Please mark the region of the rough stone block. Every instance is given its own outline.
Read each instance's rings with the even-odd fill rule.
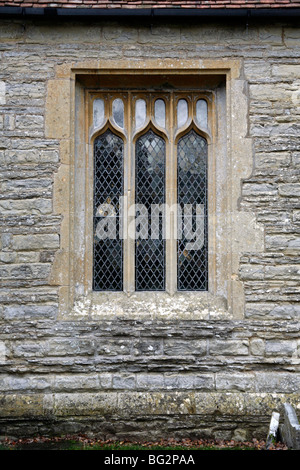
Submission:
[[[264,82],[266,76],[270,76],[271,72],[271,67],[270,63],[266,62],[261,63],[263,62],[261,60],[246,58],[244,68],[246,79],[256,82],[262,80],[260,81]]]
[[[117,393],[113,392],[108,393],[104,392],[92,393],[85,392],[83,393],[57,393],[54,395],[56,416],[88,416],[91,418],[95,416],[103,416],[110,415],[117,412],[118,409],[117,404]]]
[[[116,23],[116,24],[103,25],[102,30],[102,37],[105,42],[110,42],[115,45],[117,43],[121,44],[125,42],[127,43],[135,43],[138,38],[138,30],[131,28],[127,26],[122,26]]]
[[[31,418],[37,417],[41,417],[45,416],[46,412],[44,405],[44,394],[15,394],[3,394],[0,398],[0,417],[3,418],[9,417],[10,418],[16,418],[23,419],[27,417]]]
[[[5,364],[6,360],[6,349],[5,342],[1,340],[0,343],[0,364]]]
[[[209,347],[209,353],[212,355],[218,355],[241,356],[249,354],[249,345],[247,341],[243,340],[235,340],[230,339],[226,340],[210,340]]]
[[[98,355],[107,355],[111,356],[118,355],[127,355],[131,354],[132,350],[132,341],[130,338],[126,339],[110,338],[102,338],[96,340],[96,347]]]
[[[281,433],[283,440],[290,449],[300,450],[300,427],[298,419],[294,407],[289,403],[284,403],[284,422],[281,428]]]
[[[140,27],[139,30],[138,42],[144,44],[142,43],[150,44],[148,43],[155,44],[161,44],[163,40],[163,43],[173,45],[180,42],[180,31],[177,27],[173,27],[169,25],[165,25],[163,26],[154,26],[150,29],[146,27]]]
[[[6,84],[5,82],[1,80],[0,83],[0,105],[5,105],[6,103]]]
[[[51,388],[52,382],[52,376],[38,376],[32,375],[28,376],[16,375],[5,375],[1,377],[0,386],[0,391],[4,393],[7,392],[14,392],[21,391],[27,393],[47,390]]]
[[[115,375],[113,375],[112,380],[112,388],[114,389],[118,389],[123,390],[121,389],[130,390],[135,390],[136,388],[136,379],[135,375],[118,374]]]
[[[15,122],[16,118],[14,114],[5,114],[4,117],[4,129],[7,131],[13,131],[15,128]]]
[[[51,25],[46,23],[47,24],[41,24],[38,29],[32,24],[28,24],[26,35],[28,39],[31,43],[38,44],[44,43],[51,44],[54,50],[59,44],[75,44],[75,48],[80,37],[81,43],[86,44],[93,43],[98,45],[101,37],[101,26],[97,24],[73,24],[66,28],[64,24],[56,24],[55,33],[54,35]]]
[[[12,247],[17,251],[28,250],[56,249],[59,248],[59,235],[55,234],[40,234],[36,235],[17,235],[13,237]]]
[[[291,235],[292,236],[280,235],[275,235],[273,236],[266,236],[265,240],[266,244],[266,248],[267,250],[278,251],[282,251],[289,254],[295,254],[299,252],[300,246],[300,237],[295,236]]]
[[[100,388],[105,389],[112,389],[112,380],[113,374],[111,373],[101,373],[100,375],[99,373]]]
[[[35,198],[37,199],[30,199],[18,200],[16,199],[0,200],[0,208],[3,215],[11,215],[15,214],[18,215],[22,215],[29,214],[27,215],[36,214],[52,214],[52,199],[42,199]]]
[[[158,340],[147,339],[143,340],[138,340],[134,341],[133,346],[133,351],[135,355],[157,355],[162,354],[163,348],[162,340],[160,339]]]
[[[240,269],[240,276],[241,280],[260,280],[264,279],[264,277],[265,267],[261,265],[254,265],[248,264],[246,265],[242,265]]]
[[[259,338],[254,338],[250,340],[250,353],[255,356],[263,356],[265,352],[265,344],[263,339]]]
[[[17,257],[16,253],[6,252],[0,252],[0,262],[5,264],[8,263],[13,263],[17,262]]]
[[[49,275],[50,271],[50,265],[43,263],[36,263],[34,264],[10,264],[7,268],[2,270],[2,275],[4,278],[15,279],[28,279],[26,280],[35,279],[47,279]]]
[[[279,341],[271,340],[266,340],[266,356],[273,356],[290,357],[297,353],[297,342],[295,341],[283,340]]]
[[[250,97],[254,100],[259,101],[264,101],[268,103],[278,101],[286,102],[287,100],[291,99],[291,94],[284,85],[280,84],[267,84],[250,84],[249,89],[250,93]]]
[[[254,391],[254,387],[255,377],[253,373],[241,373],[237,374],[229,373],[216,373],[216,390],[219,391]]]
[[[255,164],[256,168],[263,169],[273,168],[274,169],[283,167],[287,167],[290,165],[291,159],[290,154],[287,152],[270,152],[266,153],[259,153],[255,155]]]
[[[62,392],[75,391],[73,390],[79,391],[83,390],[84,391],[95,389],[98,390],[100,385],[99,384],[99,378],[97,374],[81,374],[83,375],[73,374],[70,375],[66,374],[60,374],[55,376],[53,380],[53,385],[55,392]]]
[[[25,114],[27,115],[20,115],[16,116],[15,125],[17,129],[24,130],[28,130],[43,129],[44,127],[44,116],[32,115]]]
[[[260,371],[255,373],[255,391],[261,393],[265,392],[272,393],[275,389],[279,393],[294,394],[299,390],[300,382],[300,377],[299,373],[287,372],[282,371],[278,372],[274,371]]]
[[[26,304],[24,305],[12,305],[4,308],[3,316],[7,320],[30,320],[55,319],[57,312],[57,305],[48,305]]]
[[[54,356],[83,356],[87,355],[88,356],[94,354],[95,350],[94,345],[94,341],[91,339],[86,339],[81,337],[72,339],[66,338],[53,338],[47,341],[46,345],[47,355]]]
[[[195,356],[199,355],[202,356],[206,354],[207,350],[207,345],[206,340],[196,340],[168,339],[164,339],[164,354],[170,356],[170,355],[175,356],[179,356],[190,355]]]
[[[296,167],[298,168],[300,165],[300,153],[298,152],[293,152],[292,155],[292,164]],[[300,94],[300,91],[299,92]]]
[[[300,306],[296,303],[292,304],[284,303],[278,303],[270,302],[266,303],[262,302],[248,302],[246,308],[245,315],[249,318],[269,318],[286,320],[299,318],[300,312]]]
[[[296,27],[292,27],[287,25],[287,26],[284,27],[284,41],[288,48],[289,47],[295,47],[299,46],[300,40],[300,33],[298,28]]]
[[[247,318],[266,318],[280,319],[285,320],[298,319],[300,314],[300,307],[297,303],[293,303],[295,304],[267,302],[268,303],[260,302],[249,302],[246,306],[245,314]]]
[[[297,64],[277,64],[272,66],[272,75],[281,79],[289,80],[289,81],[300,78],[299,77],[300,71],[300,66]]]
[[[298,266],[296,264],[295,266],[291,265],[288,265],[284,266],[266,266],[265,269],[265,279],[270,279],[270,280],[274,279],[291,281],[295,280],[296,281],[300,279],[300,271]]]
[[[282,29],[279,24],[278,26],[266,25],[265,27],[261,27],[258,31],[259,41],[266,44],[270,45],[274,45],[278,46],[282,44],[283,38],[282,33]]]
[[[280,196],[291,197],[299,197],[300,195],[300,183],[293,183],[287,184],[289,183],[285,184],[280,184],[279,187],[279,192]]]
[[[261,183],[263,184],[253,183],[244,183],[243,186],[243,195],[246,196],[260,197],[261,196],[272,196],[276,195],[278,190],[277,185],[269,184]]]
[[[150,373],[148,374],[137,374],[136,379],[136,384],[137,390],[149,390],[147,391],[155,390],[159,390],[164,388],[164,376],[161,374]]]
[[[300,221],[300,210],[298,209],[297,209],[293,211],[293,220],[295,223],[299,223]]]

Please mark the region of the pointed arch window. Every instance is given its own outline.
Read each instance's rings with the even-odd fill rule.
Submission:
[[[208,216],[207,211],[207,141],[193,130],[191,130],[179,139],[177,149],[177,201],[182,214],[184,214],[180,221],[182,225],[181,227],[182,237],[178,238],[177,247],[177,287],[179,291],[190,290],[207,290],[208,272],[208,251],[207,220]]]
[[[94,257],[93,266],[93,278],[94,290],[104,290],[123,291],[123,241],[120,235],[120,212],[119,201],[124,192],[123,175],[123,165],[124,147],[123,140],[109,129],[94,140],[94,242],[93,253]]]
[[[165,156],[166,156],[164,139],[157,135],[150,129],[136,141],[135,162],[135,200],[138,212],[144,211],[145,215],[140,218],[139,229],[139,234],[135,241],[135,279],[136,291],[153,290],[165,290],[165,240],[163,239],[162,226],[163,225],[162,216],[158,217],[156,227],[153,211],[153,207],[165,204]],[[153,233],[156,229],[158,233]]]
[[[101,291],[165,291],[172,293],[179,291],[208,291],[208,206],[207,202],[208,144],[210,138],[209,123],[209,103],[206,97],[194,92],[188,94],[171,92],[156,93],[126,92],[98,93],[93,102],[93,123],[89,132],[93,143],[94,179],[94,236],[93,289]]]

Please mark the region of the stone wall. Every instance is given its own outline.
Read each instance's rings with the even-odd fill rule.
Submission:
[[[299,402],[299,288],[300,206],[299,161],[300,70],[299,61],[300,30],[291,24],[224,25],[220,24],[142,24],[138,26],[122,23],[51,23],[35,20],[1,20],[0,63],[0,143],[1,186],[0,293],[1,435],[31,435],[41,433],[92,432],[102,436],[133,437],[186,436],[233,437],[265,437],[272,411],[279,411],[287,400],[297,407]],[[114,318],[62,319],[60,313],[59,285],[52,277],[54,260],[64,263],[64,257],[55,258],[60,249],[63,218],[53,197],[54,180],[65,162],[64,136],[60,142],[44,130],[51,81],[65,64],[107,60],[208,60],[218,60],[237,59],[242,63],[241,72],[248,109],[248,136],[251,140],[251,152],[245,156],[252,165],[251,175],[243,180],[237,210],[251,213],[263,229],[264,249],[255,251],[252,244],[240,254],[237,279],[243,285],[245,305],[241,319],[225,317],[196,319]],[[51,120],[60,119],[52,113]],[[65,191],[62,181],[59,191]]]

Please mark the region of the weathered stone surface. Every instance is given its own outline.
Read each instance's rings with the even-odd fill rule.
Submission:
[[[40,235],[17,235],[13,237],[12,245],[12,249],[17,251],[26,250],[34,250],[51,249],[55,249],[59,248],[59,236],[56,234],[42,234]]]
[[[287,281],[291,281],[295,280],[296,281],[300,279],[300,273],[299,266],[288,265],[286,266],[266,266],[265,269],[265,278],[268,279],[278,280],[282,279]]]
[[[262,169],[287,167],[289,166],[291,162],[291,158],[289,153],[287,152],[270,152],[268,153],[259,153],[255,155],[255,166]]]
[[[265,351],[265,344],[263,339],[254,337],[254,338],[250,340],[250,353],[254,356],[263,356]]]
[[[207,345],[206,341],[196,340],[190,340],[188,343],[177,338],[172,340],[166,339],[164,341],[164,353],[167,355],[176,356],[189,355],[193,356],[198,355],[202,356],[206,354],[207,349]]]
[[[5,82],[1,80],[0,83],[0,103],[1,105],[5,105],[6,103],[6,84]]]
[[[281,427],[281,432],[283,439],[284,443],[291,449],[296,450],[300,450],[300,427],[299,423],[294,407],[289,403],[284,403],[283,412],[284,410],[284,421]]]
[[[292,197],[299,197],[300,193],[300,183],[294,183],[292,184],[283,184],[279,185],[279,193],[281,196]]]
[[[254,390],[255,375],[252,373],[243,373],[237,374],[227,373],[223,374],[219,372],[216,376],[216,389],[225,391],[230,390],[243,391],[241,392]]]
[[[278,435],[280,414],[275,412],[273,412],[271,417],[269,429],[266,441],[266,450],[269,450],[272,445],[276,443],[279,437]]]
[[[232,356],[247,355],[248,353],[248,342],[244,341],[228,339],[229,340],[216,340],[210,342],[210,354],[217,355],[234,355]]]
[[[5,364],[6,360],[6,348],[5,343],[4,341],[0,341],[0,364]]]
[[[86,392],[84,393],[77,393],[69,394],[63,393],[55,394],[54,398],[56,414],[58,416],[89,416],[91,417],[99,415],[115,414],[118,408],[117,403],[117,394],[112,392],[106,393],[105,392],[99,393],[90,393]]]
[[[300,244],[300,237],[295,236],[291,235],[290,236],[284,235],[273,235],[269,236],[266,236],[265,240],[266,242],[266,247],[267,249],[276,251],[277,250],[282,250],[292,252],[292,251],[299,252]]]
[[[18,200],[13,199],[9,200],[0,200],[1,215],[9,216],[13,214],[22,216],[24,213],[31,214],[51,214],[52,210],[52,203],[51,199],[30,199]]]
[[[274,341],[268,340],[270,341],[266,341],[266,355],[269,356],[281,356],[287,357],[292,356],[296,354],[297,356],[297,342],[293,341]]]
[[[249,302],[245,313],[246,317],[257,318],[271,318],[269,317],[280,319],[284,318],[287,320],[295,318],[295,319],[299,318],[300,312],[300,306],[296,304],[280,303],[269,302],[267,303],[261,303]]]
[[[1,434],[32,435],[45,431],[55,433],[96,431],[103,436],[161,437],[166,434],[180,437],[199,436],[244,439],[259,436],[265,438],[272,411],[281,411],[284,401],[299,405],[299,299],[299,232],[300,213],[299,206],[299,107],[299,28],[286,25],[253,24],[247,29],[240,25],[206,24],[135,25],[123,23],[38,23],[24,19],[17,21],[1,21],[0,46],[1,61],[0,80],[0,294]],[[220,192],[225,184],[229,216],[222,205],[216,218],[222,221],[215,240],[224,239],[224,249],[217,261],[227,275],[225,284],[238,307],[233,313],[228,310],[229,298],[218,283],[220,272],[210,282],[212,292],[218,284],[216,295],[193,298],[182,295],[127,297],[119,303],[114,295],[104,294],[100,303],[78,302],[71,315],[66,315],[62,305],[69,306],[70,288],[78,288],[78,279],[71,276],[71,264],[79,260],[86,275],[90,268],[80,257],[69,257],[79,248],[72,237],[75,222],[72,190],[80,201],[82,184],[74,185],[74,146],[80,138],[74,131],[75,117],[85,130],[86,123],[75,104],[75,69],[97,75],[105,61],[107,70],[139,70],[145,73],[146,67],[173,70],[182,63],[193,72],[201,70],[201,91],[210,88],[211,76],[205,79],[208,68],[226,77],[226,96],[222,95],[217,107],[222,116],[219,134],[224,134],[225,147],[216,149],[216,170],[221,170],[219,179],[209,186],[215,197],[213,204],[219,205]],[[78,173],[88,186],[91,162],[84,158]],[[221,105],[222,100],[232,107],[228,116]],[[181,69],[181,83],[184,91],[186,77]],[[231,263],[234,268],[229,276],[225,266]],[[84,151],[89,139],[84,138],[80,148]],[[80,215],[85,222],[89,215],[83,209]],[[222,94],[217,86],[214,95]],[[213,131],[211,149],[215,145]]]
[[[4,319],[9,320],[19,320],[24,319],[30,320],[39,319],[41,320],[50,318],[54,319],[56,315],[57,311],[57,306],[32,304],[33,305],[27,304],[22,305],[13,305],[6,307],[4,307],[3,312]]]

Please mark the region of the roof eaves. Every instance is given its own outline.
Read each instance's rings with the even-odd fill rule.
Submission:
[[[57,16],[66,18],[111,17],[150,17],[155,18],[172,17],[176,18],[193,17],[216,18],[227,17],[235,18],[251,16],[251,18],[299,18],[300,14],[300,8],[252,8],[250,6],[246,8],[242,7],[236,9],[222,8],[156,8],[86,8],[42,7],[0,6],[0,16],[37,16],[42,17]]]

